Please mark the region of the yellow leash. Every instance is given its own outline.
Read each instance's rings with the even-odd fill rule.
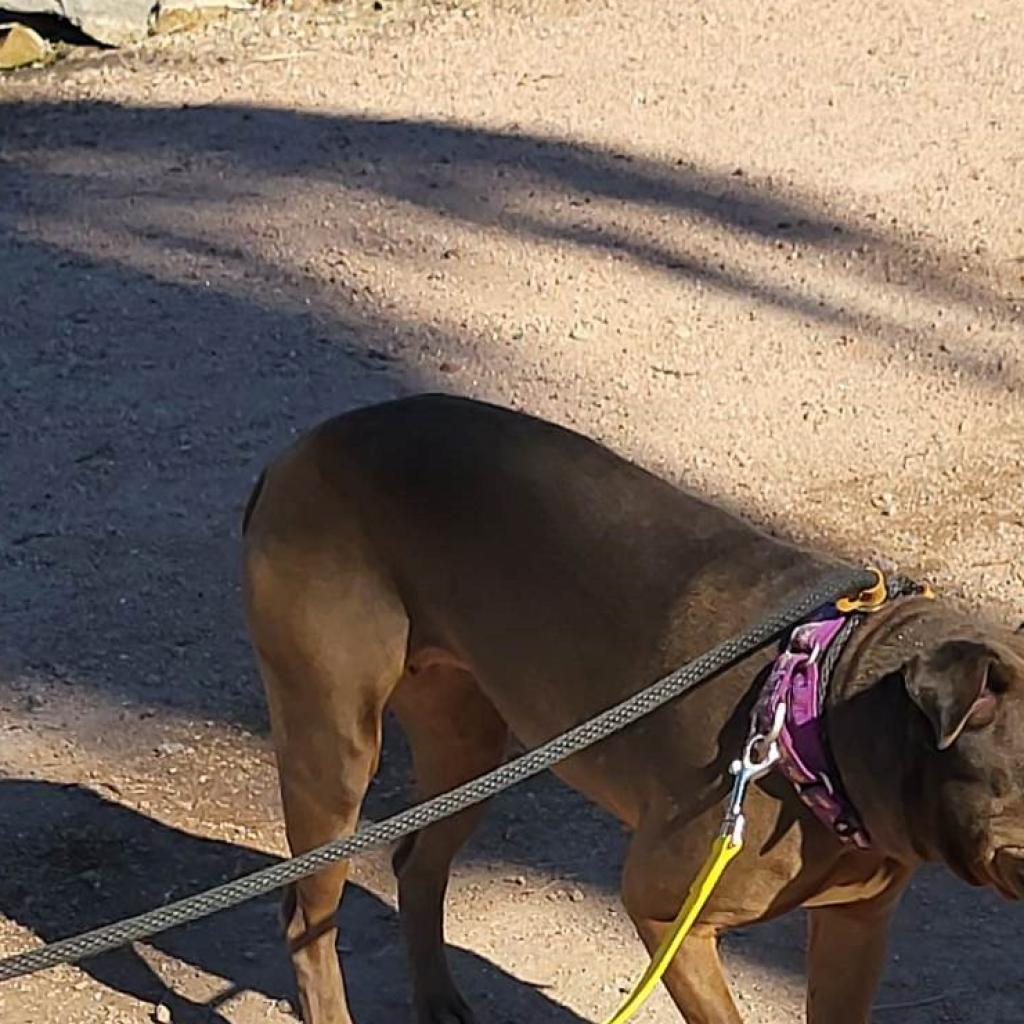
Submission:
[[[605,1024],[626,1024],[643,1005],[659,982],[707,903],[729,864],[742,851],[744,827],[742,804],[750,783],[768,773],[779,760],[780,754],[777,742],[786,714],[786,705],[779,705],[771,731],[767,736],[755,735],[748,742],[742,758],[729,766],[734,781],[721,832],[712,843],[711,850],[668,932],[654,953],[644,974],[621,1006]]]

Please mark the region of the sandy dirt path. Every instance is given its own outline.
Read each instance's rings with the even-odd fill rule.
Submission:
[[[1024,44],[1013,0],[955,3],[621,2],[420,7],[385,4],[283,8],[0,81],[0,926],[0,952],[81,929],[269,862],[284,852],[262,703],[241,627],[236,576],[238,514],[261,462],[299,429],[332,412],[381,397],[439,387],[511,403],[577,427],[783,533],[861,558],[884,556],[996,616],[1024,618],[1020,551],[1023,534]],[[644,961],[615,900],[619,829],[548,779],[502,800],[458,868],[449,917],[456,969],[485,1022],[602,1020]],[[97,962],[0,987],[4,1024],[130,1024],[164,1001],[176,1022],[287,1022],[290,980],[267,901]],[[935,873],[924,876],[906,901],[876,1018],[882,1024],[1009,1024],[1020,1019],[1019,911]],[[359,864],[342,920],[353,1007],[361,1023],[407,1019],[390,875],[381,857]],[[751,1024],[801,1021],[802,922],[792,920],[730,938],[725,956]],[[404,803],[404,752],[393,740],[366,810],[373,817]],[[661,994],[644,1020],[677,1020]]]

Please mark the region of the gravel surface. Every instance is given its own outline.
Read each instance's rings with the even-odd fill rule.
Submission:
[[[79,51],[52,69],[0,78],[0,572],[0,952],[63,935],[262,865],[284,852],[262,704],[239,620],[236,524],[259,465],[309,422],[358,403],[431,388],[495,398],[575,426],[782,533],[860,558],[884,557],[996,617],[1024,619],[1019,552],[1023,532],[1024,40],[1013,0],[943,3],[650,2],[416,4],[297,5],[225,18],[115,53]],[[644,959],[613,897],[622,838],[614,824],[547,779],[504,799],[457,871],[450,916],[456,968],[485,1021],[593,1021],[608,1013]],[[14,1024],[131,1024],[152,1019],[240,1024],[291,1021],[289,972],[276,938],[274,903],[265,901],[101,960],[0,987],[0,1020]],[[1009,1024],[1020,1019],[1019,911],[934,872],[924,875],[906,902],[876,1020],[885,1024]],[[359,1022],[402,1020],[407,1005],[389,875],[381,858],[360,862],[342,920],[352,1000]],[[726,957],[751,1024],[801,1021],[802,923],[796,919],[733,936]],[[392,741],[366,812],[373,817],[405,801],[403,749]],[[644,1019],[677,1020],[661,993]]]

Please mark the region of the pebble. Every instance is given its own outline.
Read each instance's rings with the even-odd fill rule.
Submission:
[[[872,504],[880,511],[883,516],[892,516],[896,510],[896,504],[893,495],[888,493],[883,493],[872,498]]]
[[[14,23],[3,26],[5,31],[0,31],[0,70],[12,70],[17,68],[47,64],[53,61],[55,55],[53,49],[48,42],[33,29],[19,23]]]
[[[161,1003],[156,1005],[153,1016],[154,1021],[158,1024],[172,1024],[172,1015],[170,1009],[165,1004]]]
[[[157,746],[155,751],[158,756],[171,756],[184,753],[188,750],[185,744],[178,742],[171,741],[162,743]]]

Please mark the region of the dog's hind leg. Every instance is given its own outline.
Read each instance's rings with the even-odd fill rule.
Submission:
[[[383,707],[403,671],[409,624],[399,600],[373,570],[365,566],[341,565],[326,552],[307,560],[305,553],[269,559],[256,552],[248,556],[247,587],[250,628],[267,692],[289,846],[295,855],[354,831],[363,799],[379,761]],[[351,1024],[337,952],[335,915],[349,867],[343,861],[299,882],[285,898],[283,909],[303,1019],[308,1024]]]
[[[392,706],[410,742],[418,797],[425,798],[443,792],[497,766],[505,756],[508,732],[505,724],[478,686],[471,674],[452,664],[435,664],[407,674],[396,691]],[[412,972],[418,1024],[472,1024],[473,1016],[452,979],[444,952],[444,902],[451,862],[481,818],[485,805],[481,804],[435,824],[406,839],[395,852],[394,863],[398,884],[401,923]]]

